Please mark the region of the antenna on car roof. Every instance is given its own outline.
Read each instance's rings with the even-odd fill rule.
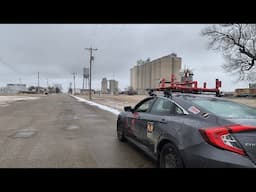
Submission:
[[[154,92],[154,90],[152,89],[147,89],[149,96],[157,96]]]
[[[172,98],[172,91],[170,90],[164,90],[164,97],[171,98]]]

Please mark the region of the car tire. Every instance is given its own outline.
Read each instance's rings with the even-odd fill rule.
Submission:
[[[176,146],[171,143],[169,143],[164,145],[160,153],[159,162],[159,167],[162,168],[183,168],[183,162],[180,154]]]
[[[119,141],[123,142],[127,141],[126,140],[124,132],[124,129],[120,126],[118,126],[117,129],[117,137]]]

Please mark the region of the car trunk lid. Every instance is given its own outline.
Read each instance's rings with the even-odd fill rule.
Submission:
[[[241,121],[240,122],[245,124],[245,123],[249,126],[243,126],[239,125],[241,126],[239,127],[245,127],[244,129],[242,128],[241,129],[240,131],[234,132],[232,134],[242,147],[247,155],[248,155],[251,160],[256,164],[256,129],[255,119],[253,122],[253,120],[249,122],[247,120],[246,122]],[[245,128],[248,127],[249,127],[249,129]]]
[[[205,139],[208,143],[217,147],[233,152],[237,153],[241,155],[248,155],[248,156],[256,165],[256,126],[247,125],[235,124],[225,124],[227,125],[223,125],[216,127],[201,129],[200,130],[200,131]]]

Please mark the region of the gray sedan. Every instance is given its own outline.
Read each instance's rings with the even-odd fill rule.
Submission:
[[[119,140],[123,142],[128,140],[133,143],[151,157],[156,160],[158,166],[162,168],[199,167],[256,167],[256,109],[248,106],[236,103],[217,97],[213,96],[193,94],[176,93],[168,96],[151,96],[141,101],[133,108],[130,106],[125,107],[123,112],[119,114],[117,122],[117,135]]]

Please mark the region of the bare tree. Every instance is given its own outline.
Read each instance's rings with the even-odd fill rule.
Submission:
[[[256,39],[256,24],[221,24],[219,25],[213,25],[209,26],[202,30],[201,35],[208,37],[209,41],[209,48],[220,51],[222,52],[225,58],[226,62],[222,67],[228,72],[238,75],[239,80],[243,80],[254,81],[256,80],[255,59],[256,61],[256,45],[255,47]]]

